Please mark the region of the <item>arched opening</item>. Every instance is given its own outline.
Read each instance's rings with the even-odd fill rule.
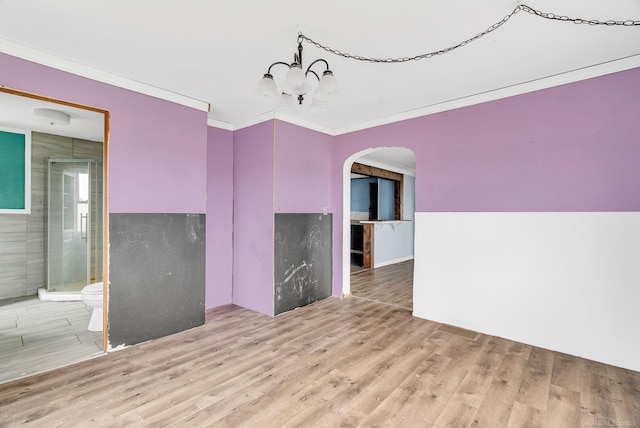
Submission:
[[[413,254],[415,199],[415,179],[416,171],[415,154],[409,149],[401,147],[379,147],[361,151],[350,156],[343,165],[343,261],[342,294],[355,296],[412,309]],[[404,288],[401,295],[388,298],[377,292],[375,286],[385,282],[389,275],[406,276],[406,280],[401,284]],[[352,282],[357,280],[357,286],[352,290]],[[367,292],[362,292],[364,286],[369,287]]]

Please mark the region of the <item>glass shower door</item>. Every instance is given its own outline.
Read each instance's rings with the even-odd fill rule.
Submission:
[[[90,208],[91,188],[91,162],[86,160],[71,160],[49,159],[48,178],[48,238],[47,242],[48,250],[48,282],[47,287],[49,292],[78,292],[90,282],[91,262],[91,212]]]

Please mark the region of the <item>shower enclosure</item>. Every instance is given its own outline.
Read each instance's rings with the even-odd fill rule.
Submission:
[[[103,212],[103,178],[102,161],[94,159],[48,159],[47,184],[47,292],[79,293],[88,284],[102,280]]]

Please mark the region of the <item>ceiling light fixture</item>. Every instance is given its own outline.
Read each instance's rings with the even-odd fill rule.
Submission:
[[[260,100],[266,103],[274,103],[279,99],[282,106],[291,109],[295,105],[294,96],[300,106],[303,102],[304,98],[311,90],[312,86],[308,79],[310,73],[315,77],[318,83],[315,90],[311,108],[319,111],[326,110],[328,105],[338,93],[337,83],[327,61],[323,59],[316,59],[303,71],[302,65],[303,37],[300,32],[297,39],[298,46],[292,64],[280,61],[275,62],[269,66],[267,72],[260,81],[254,95]],[[289,68],[280,92],[271,73],[272,68],[277,65],[283,65]],[[321,63],[326,66],[321,76],[311,68]]]
[[[61,125],[65,126],[70,124],[70,115],[66,113],[56,110],[44,108],[33,108],[33,114],[37,119],[42,120],[47,122],[51,125]]]

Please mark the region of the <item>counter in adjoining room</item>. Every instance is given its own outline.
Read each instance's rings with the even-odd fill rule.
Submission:
[[[374,268],[413,259],[413,224],[411,220],[351,220],[351,263],[366,268]]]

